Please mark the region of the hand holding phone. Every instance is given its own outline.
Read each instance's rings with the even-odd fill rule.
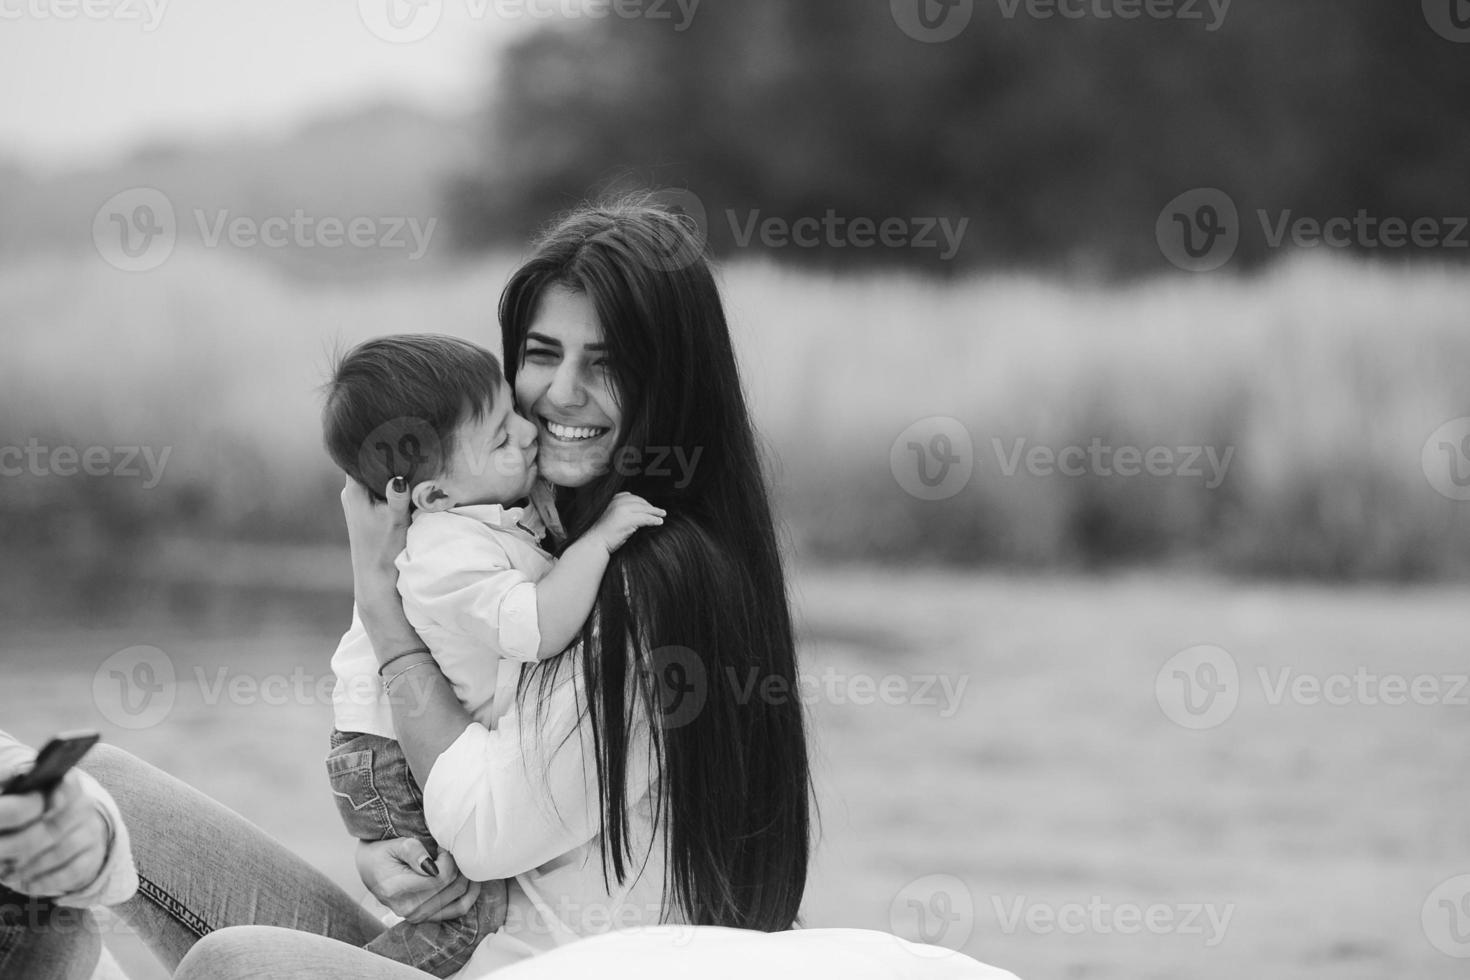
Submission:
[[[71,769],[100,739],[100,735],[93,731],[75,731],[60,734],[48,742],[38,755],[33,766],[28,770],[11,777],[0,786],[0,794],[7,795],[39,792],[45,794],[54,789]]]
[[[76,893],[91,886],[105,869],[111,841],[111,824],[100,803],[89,796],[80,780],[70,776],[73,766],[100,739],[96,732],[71,732],[53,738],[38,755],[32,767],[0,783],[0,885],[22,895],[52,898]]]

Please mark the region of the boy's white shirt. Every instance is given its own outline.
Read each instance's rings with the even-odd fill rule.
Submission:
[[[513,697],[521,663],[536,661],[540,638],[534,585],[553,567],[554,559],[537,544],[546,529],[535,508],[507,508],[500,505],[473,505],[436,513],[416,512],[407,533],[407,545],[396,561],[404,612],[453,687],[456,697],[477,722],[491,728]],[[351,627],[342,638],[331,662],[336,678],[334,693],[334,725],[339,730],[395,738],[390,708],[378,674],[378,662],[355,607]]]

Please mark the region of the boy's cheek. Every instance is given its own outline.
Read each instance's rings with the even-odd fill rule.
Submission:
[[[518,450],[512,451],[503,450],[496,453],[492,461],[494,474],[502,476],[515,476],[525,471],[526,468],[524,454]]]

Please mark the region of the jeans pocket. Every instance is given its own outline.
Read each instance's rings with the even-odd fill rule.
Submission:
[[[348,829],[354,836],[364,840],[378,840],[394,836],[386,805],[377,788],[373,772],[374,753],[369,749],[332,754],[326,761],[330,786],[339,811]]]

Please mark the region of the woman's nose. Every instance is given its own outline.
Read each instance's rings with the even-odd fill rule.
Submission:
[[[547,393],[549,399],[556,407],[579,408],[586,404],[586,393],[576,372],[569,364],[563,363],[556,372]]]

